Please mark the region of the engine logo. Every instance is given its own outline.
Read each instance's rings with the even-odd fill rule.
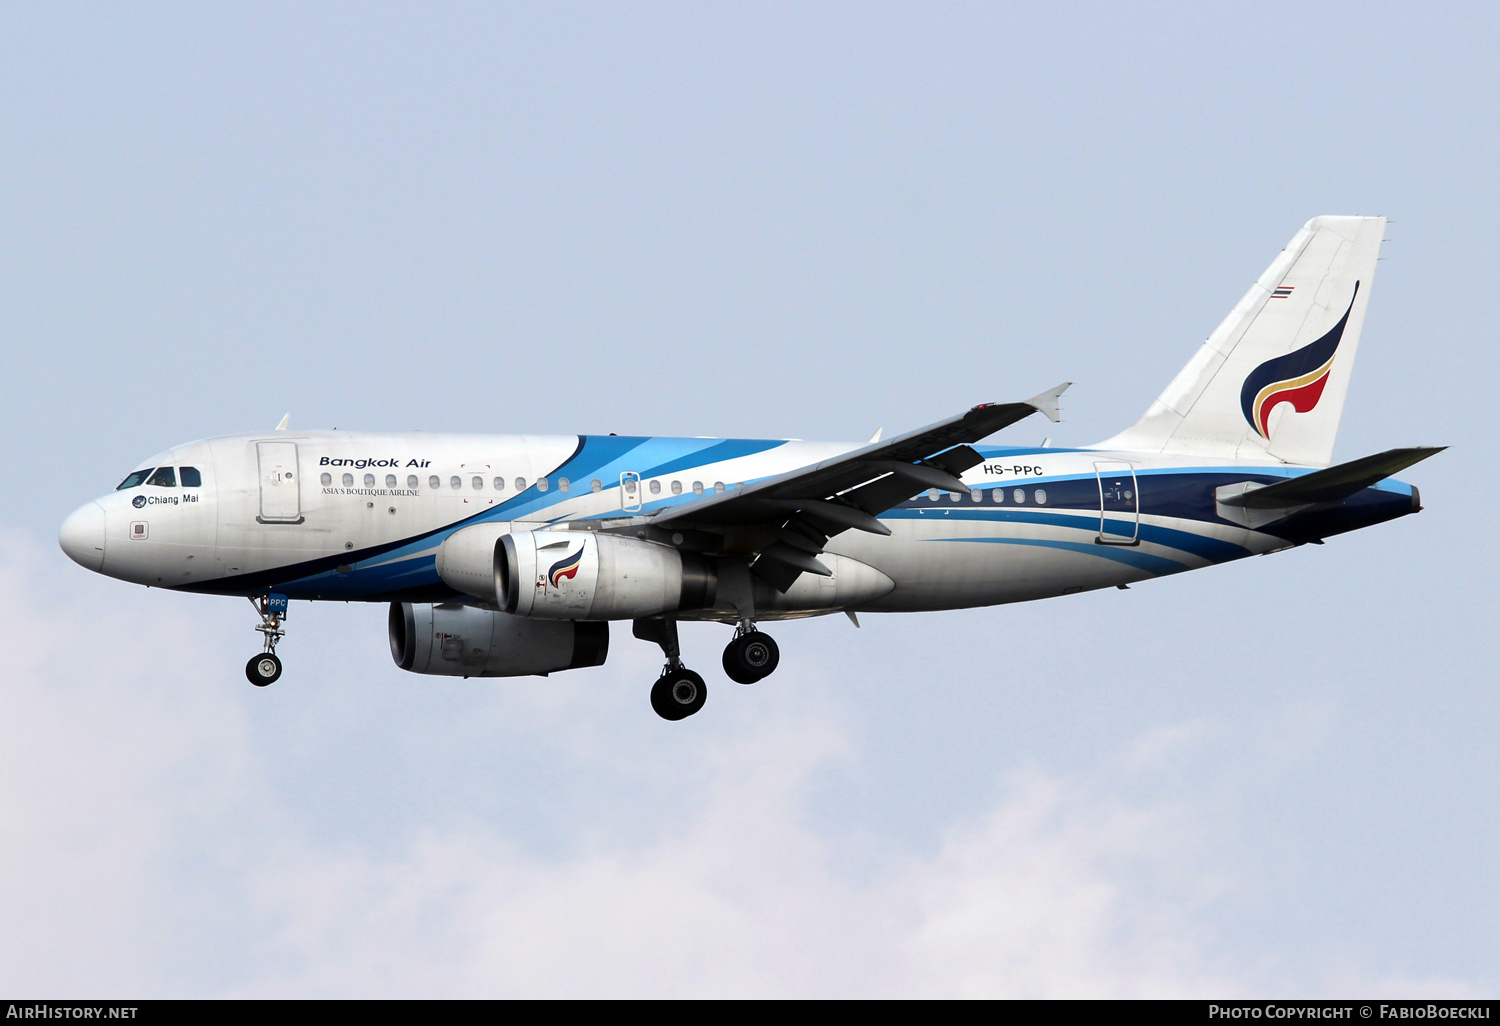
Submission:
[[[577,552],[558,561],[550,569],[547,576],[548,581],[553,588],[559,587],[562,580],[575,578],[581,565],[584,548],[580,547]]]

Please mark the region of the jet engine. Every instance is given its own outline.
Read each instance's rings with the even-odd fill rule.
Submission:
[[[528,619],[479,607],[455,603],[431,604],[392,602],[389,615],[389,635],[393,659],[403,669],[422,674],[493,677],[525,676],[603,664],[608,654],[608,623]]]
[[[631,619],[712,606],[717,586],[715,567],[703,557],[644,540],[589,532],[536,531],[503,535],[494,557],[495,586],[499,607],[520,617],[560,620],[596,620]]]

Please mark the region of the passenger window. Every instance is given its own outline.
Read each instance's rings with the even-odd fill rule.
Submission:
[[[363,481],[364,487],[369,488],[373,488],[375,485],[375,475],[366,473],[364,476]]]
[[[929,501],[937,502],[940,494],[939,489],[933,488],[928,490],[927,495]]]
[[[176,477],[174,468],[170,467],[162,467],[157,469],[147,481],[147,485],[163,487],[176,487]]]
[[[682,491],[682,486],[680,481],[675,480],[671,482],[671,492],[675,495],[680,495]]]
[[[123,490],[140,486],[152,473],[153,467],[133,472],[118,485],[116,490]]]
[[[441,485],[440,478],[435,475],[429,476],[428,487],[434,490],[440,489]]]
[[[595,493],[600,493],[602,490],[602,482],[598,479],[592,479],[590,485],[591,491]]]
[[[1023,489],[1018,488],[1013,491],[1013,499],[1018,504],[1024,504],[1025,500],[1025,493]]]
[[[979,489],[972,489],[970,494],[973,502],[978,503],[982,501],[983,497],[983,492]]]
[[[450,487],[454,490],[459,490],[462,486],[461,478],[457,476],[452,476],[450,479]]]
[[[188,466],[182,466],[180,470],[181,483],[183,487],[202,487],[201,474],[197,468]]]
[[[545,476],[538,479],[536,483],[537,490],[540,492],[544,492],[548,490],[549,484],[548,480]]]
[[[1034,498],[1037,504],[1045,504],[1047,501],[1047,494],[1045,490],[1041,489],[1036,489],[1034,493]]]
[[[724,493],[726,489],[724,482],[715,482],[713,486],[715,493],[720,494]]]
[[[342,485],[345,487],[352,487],[354,482],[353,475],[345,472],[342,476]]]
[[[570,489],[570,482],[568,478],[559,478],[558,485],[559,491],[564,492],[568,492]]]
[[[503,491],[505,486],[505,481],[503,477],[495,477],[493,480],[493,486],[496,491]]]
[[[1004,500],[1004,488],[994,488],[992,495],[993,501],[998,504],[1003,504]]]
[[[697,495],[702,495],[704,491],[704,487],[701,481],[694,481],[692,486],[693,492]]]
[[[524,491],[526,487],[526,480],[522,477],[515,478],[515,488],[519,491]]]
[[[325,487],[331,486],[332,482],[332,477],[330,473],[325,472],[321,474],[320,481],[321,485]]]
[[[415,490],[419,487],[419,478],[415,475],[409,475],[406,484],[408,489]]]
[[[396,476],[392,474],[388,474],[385,479],[385,484],[387,488],[393,489],[397,487],[397,480]]]
[[[661,484],[659,480],[654,479],[649,482],[650,491],[653,495],[661,493]]]
[[[471,484],[473,489],[477,491],[483,489],[483,478],[476,476],[472,478]]]
[[[957,492],[949,492],[949,498],[951,502],[957,503],[961,501],[962,497],[961,493]]]

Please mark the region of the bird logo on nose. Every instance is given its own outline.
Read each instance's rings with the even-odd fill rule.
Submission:
[[[137,495],[132,501],[132,505],[138,509],[143,508],[147,503],[147,497],[144,495]]]

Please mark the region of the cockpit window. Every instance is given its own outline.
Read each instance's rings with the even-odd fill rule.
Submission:
[[[170,467],[160,467],[156,471],[147,481],[147,485],[166,487],[176,487],[176,477],[174,468]]]
[[[130,474],[118,485],[116,490],[124,490],[140,486],[152,473],[154,468],[145,468],[147,469],[138,470]]]
[[[201,487],[202,481],[200,472],[197,468],[189,466],[182,466],[180,470],[181,483],[183,487],[190,487],[194,488]]]

